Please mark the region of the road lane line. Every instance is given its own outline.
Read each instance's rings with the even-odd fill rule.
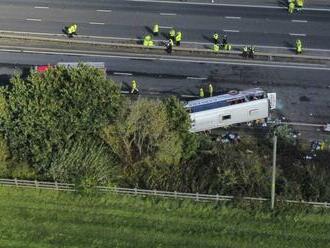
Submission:
[[[113,11],[111,10],[100,9],[95,11],[100,12],[109,13]]]
[[[174,16],[177,14],[175,13],[160,13],[160,15],[169,16]]]
[[[104,23],[94,22],[89,22],[89,24],[94,25],[104,25]]]
[[[305,20],[299,20],[293,19],[295,20],[291,20],[292,22],[301,23],[306,23],[309,21]]]
[[[25,20],[29,21],[33,21],[40,22],[43,20],[39,19],[28,18]]]
[[[306,34],[290,33],[289,34],[289,35],[294,36],[306,36]]]
[[[205,80],[208,78],[202,77],[186,77],[186,79],[195,80]]]
[[[172,1],[166,0],[168,1],[162,0],[125,0],[128,2],[141,2],[158,3],[165,4],[163,3],[174,4],[178,4],[195,5],[214,6],[218,6],[237,7],[256,8],[273,9],[283,9],[287,10],[287,7],[275,6],[267,5],[239,4],[219,3],[215,3],[195,2],[186,2]],[[319,11],[323,11],[330,12],[330,8],[314,8],[304,7],[304,10]]]
[[[159,28],[167,29],[171,29],[173,27],[167,26],[159,26]]]
[[[233,32],[237,33],[241,31],[237,30],[222,30],[225,32]]]
[[[241,19],[241,17],[231,16],[225,16],[226,19]]]
[[[34,6],[35,9],[49,9],[49,7],[45,6]]]
[[[130,73],[120,72],[115,72],[112,74],[117,75],[122,75],[131,76],[134,74]]]

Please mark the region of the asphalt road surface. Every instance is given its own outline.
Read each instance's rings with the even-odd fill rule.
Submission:
[[[2,0],[0,4],[0,30],[6,30],[47,33],[60,33],[62,28],[70,23],[75,22],[79,27],[79,33],[85,35],[133,38],[140,38],[147,34],[154,23],[158,23],[161,27],[161,33],[160,38],[165,39],[170,27],[174,27],[183,32],[183,41],[202,43],[211,42],[212,35],[215,31],[228,36],[228,42],[235,44],[248,44],[279,47],[292,47],[297,37],[303,40],[304,47],[330,50],[330,8],[325,2],[324,7],[317,5],[318,8],[311,8],[289,15],[285,8],[284,1],[276,1],[278,6],[263,5],[263,0],[257,5],[255,0],[251,0],[250,5],[247,0],[240,4],[238,0],[232,4],[228,3],[221,5],[223,1],[216,1],[215,5],[210,4],[211,0],[206,4],[194,4],[178,1],[174,2],[168,1],[158,1],[148,0],[144,1],[122,0],[93,1],[87,0],[72,0],[68,1],[60,0],[55,1],[43,0]]]
[[[244,63],[237,61],[224,61],[217,63],[207,63],[200,61],[188,60],[186,61],[168,58],[160,59],[149,59],[129,57],[118,55],[110,57],[95,57],[37,54],[27,54],[0,52],[0,76],[1,84],[7,84],[10,76],[15,70],[20,71],[24,69],[25,73],[34,65],[47,64],[55,64],[59,62],[90,61],[101,61],[106,63],[108,76],[121,84],[123,90],[128,90],[131,80],[135,79],[142,94],[198,96],[199,88],[203,87],[207,93],[207,84],[212,82],[216,95],[234,89],[247,89],[253,87],[261,87],[269,92],[276,92],[278,99],[278,108],[290,121],[312,123],[330,123],[330,67],[309,66],[286,64],[263,65],[252,62]]]

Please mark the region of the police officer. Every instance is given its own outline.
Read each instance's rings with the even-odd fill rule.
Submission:
[[[137,84],[135,80],[132,80],[131,85],[131,94],[138,93],[139,93],[139,91],[137,87]]]
[[[296,52],[297,54],[301,54],[302,52],[302,43],[300,39],[297,39],[296,42]]]
[[[255,51],[255,47],[251,45],[249,48],[249,56],[250,58],[254,58]]]
[[[203,88],[200,88],[199,94],[200,98],[203,98],[204,96],[204,92]]]
[[[214,33],[213,36],[213,38],[214,44],[218,44],[219,42],[219,34],[218,33]]]
[[[294,12],[295,8],[295,4],[293,0],[292,0],[289,2],[288,9],[289,14],[292,14]]]
[[[304,0],[296,0],[296,4],[297,10],[302,10],[304,4]]]
[[[169,32],[169,39],[171,39],[174,43],[175,38],[175,34],[176,34],[175,30],[172,28]]]
[[[66,32],[69,37],[73,37],[73,35],[77,35],[77,24],[72,24],[67,27],[66,28]]]
[[[172,50],[174,43],[172,39],[169,39],[166,44],[166,49],[167,53],[171,54],[172,52]]]
[[[213,46],[213,50],[214,52],[218,52],[220,49],[220,48],[219,44],[214,44]]]
[[[180,43],[182,39],[182,34],[179,30],[179,33],[178,31],[175,37],[176,45],[179,46],[180,46]]]
[[[143,46],[149,46],[150,42],[151,40],[152,42],[151,35],[146,35],[144,38],[143,42]]]
[[[159,32],[159,25],[157,24],[156,23],[153,27],[153,34],[154,36],[158,36]]]
[[[210,83],[208,87],[209,87],[209,96],[212,97],[213,95],[213,87],[211,83]]]

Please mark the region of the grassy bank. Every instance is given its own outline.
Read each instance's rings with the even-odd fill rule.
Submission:
[[[299,209],[282,210],[275,213],[260,209],[254,210],[233,208],[206,203],[196,203],[188,201],[180,201],[136,198],[111,195],[103,195],[95,196],[49,191],[38,191],[31,189],[21,189],[0,187],[0,247],[268,247],[329,247],[330,241],[330,214],[324,210],[318,209],[303,210]]]

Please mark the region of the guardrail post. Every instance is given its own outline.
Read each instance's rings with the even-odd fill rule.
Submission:
[[[154,193],[154,195],[157,195],[157,190],[155,188]]]
[[[18,185],[17,178],[14,179],[16,187],[18,187]]]
[[[38,188],[38,184],[37,180],[33,181],[35,182],[35,186],[37,190]]]
[[[174,196],[176,200],[177,197],[177,193],[178,192],[174,191]]]
[[[219,200],[219,196],[220,195],[216,194],[216,199],[217,203]]]
[[[196,192],[196,201],[199,201],[199,194],[200,193]]]
[[[56,180],[55,182],[55,187],[57,191],[58,189],[58,184]]]
[[[135,195],[137,195],[137,188],[134,188]]]

